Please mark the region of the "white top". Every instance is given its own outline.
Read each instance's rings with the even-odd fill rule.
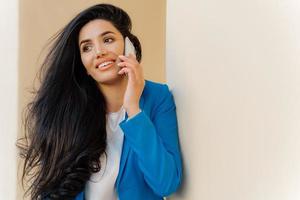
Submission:
[[[117,177],[119,169],[120,160],[122,149],[124,134],[120,127],[119,128],[119,123],[125,119],[125,110],[123,105],[120,110],[116,112],[112,112],[107,114],[107,122],[106,126],[107,134],[107,146],[106,150],[107,158],[104,154],[100,157],[101,165],[101,169],[99,172],[91,174],[90,180],[86,183],[85,188],[85,200],[117,200],[118,198],[117,193],[115,188],[115,184]]]

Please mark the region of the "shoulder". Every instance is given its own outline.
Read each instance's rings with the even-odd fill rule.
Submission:
[[[165,96],[171,95],[170,94],[171,92],[168,85],[164,83],[161,83],[148,80],[145,80],[145,85],[143,93],[144,97],[148,99],[149,98],[154,100],[155,99],[157,100]]]
[[[145,101],[145,105],[146,104],[151,107],[155,110],[161,106],[162,105],[166,106],[175,104],[174,103],[173,96],[172,92],[169,87],[166,83],[160,83],[148,80],[145,80],[145,86],[142,95]]]

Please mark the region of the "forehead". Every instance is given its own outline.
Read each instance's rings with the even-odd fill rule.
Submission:
[[[82,27],[79,33],[79,41],[87,39],[91,39],[97,37],[102,33],[108,31],[110,31],[116,34],[121,34],[115,27],[112,23],[106,20],[100,19],[96,19],[89,22]]]

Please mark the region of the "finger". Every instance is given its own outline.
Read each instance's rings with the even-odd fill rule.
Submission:
[[[134,64],[139,64],[139,63],[134,56],[130,56],[130,55],[127,57],[123,55],[119,55],[119,57],[122,61],[127,62]]]
[[[129,72],[125,69],[127,68],[125,68],[121,69],[118,73],[119,75],[123,75],[128,76],[127,72],[128,73]]]
[[[127,67],[132,69],[132,71],[133,69],[136,74],[136,70],[138,70],[136,66],[136,64],[134,64],[127,62],[121,62],[117,64],[119,65],[118,66],[122,68]]]
[[[128,72],[133,73],[135,72],[131,69],[127,67],[123,67],[118,73],[119,74],[121,74],[130,73]]]
[[[131,81],[135,82],[136,80],[135,74],[133,70],[130,68],[124,68],[117,73],[119,74],[124,74],[128,75],[129,81]]]
[[[118,72],[119,75],[125,75],[123,74],[127,75],[126,74],[124,70],[124,68],[119,71]]]
[[[135,75],[137,81],[139,81],[144,80],[143,73],[143,68],[141,67],[137,67],[135,66],[137,65],[126,62],[120,62],[122,63],[118,63],[118,67],[119,66],[122,68],[126,68],[124,67],[130,68],[132,69]],[[138,65],[140,65],[139,63]]]
[[[119,66],[122,68],[128,68],[132,69],[133,73],[134,72],[136,79],[137,80],[141,80],[143,77],[142,78],[143,74],[142,68],[138,67],[140,68],[135,67],[137,66],[130,63],[123,62],[122,64],[121,62]]]

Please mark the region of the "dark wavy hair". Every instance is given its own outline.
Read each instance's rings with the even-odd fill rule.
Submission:
[[[82,191],[91,174],[97,172],[101,169],[100,156],[105,153],[106,145],[106,114],[107,110],[106,103],[103,93],[98,88],[95,80],[90,76],[88,76],[81,60],[78,42],[79,36],[79,32],[84,25],[95,19],[102,19],[107,20],[113,24],[121,33],[123,37],[129,37],[136,49],[136,56],[138,61],[141,62],[141,46],[138,38],[131,33],[132,26],[130,17],[125,11],[115,6],[108,4],[98,4],[84,10],[74,18],[52,38],[50,49],[39,71],[41,84],[38,90],[34,91],[34,97],[27,107],[24,118],[24,124],[25,136],[17,141],[17,145],[20,151],[20,155],[24,160],[22,176],[22,184],[24,188],[24,180],[29,180],[30,186],[26,191],[24,196],[30,193],[32,199],[54,199],[65,200],[74,199],[78,193]]]

